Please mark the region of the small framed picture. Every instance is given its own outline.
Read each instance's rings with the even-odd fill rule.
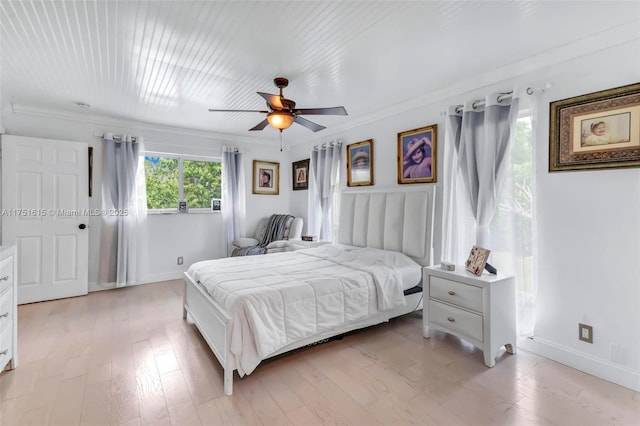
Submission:
[[[253,194],[275,195],[279,194],[279,162],[270,162],[257,160],[253,160]]]
[[[549,172],[577,170],[634,167],[640,167],[640,83],[629,85],[552,102],[550,106],[550,135]]]
[[[398,145],[397,149],[398,169],[398,184],[425,183],[435,183],[437,175],[436,170],[437,136],[437,124],[432,125],[420,128],[398,133]]]
[[[183,201],[179,201],[178,206],[178,212],[181,213],[188,213],[188,202],[185,200],[181,200]]]
[[[309,168],[310,159],[306,159],[298,161],[292,163],[292,174],[293,190],[308,190]]]
[[[368,186],[373,185],[373,140],[369,139],[364,141],[352,144],[347,146],[347,184],[349,187],[356,186]]]
[[[212,199],[211,202],[211,210],[214,211],[220,211],[221,209],[221,200],[219,199]]]
[[[471,250],[468,258],[465,264],[466,270],[478,276],[482,275],[484,269],[488,259],[491,250],[474,245]]]

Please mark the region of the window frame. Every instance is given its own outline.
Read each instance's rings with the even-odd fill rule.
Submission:
[[[178,161],[178,200],[184,200],[184,170],[183,161],[198,161],[214,163],[220,163],[220,167],[222,168],[222,157],[215,157],[198,155],[170,153],[157,151],[144,151],[144,157],[157,157],[177,159]],[[221,213],[221,210],[211,210],[211,208],[193,208],[189,207],[186,213],[178,211],[178,205],[174,208],[154,209],[147,208],[147,215],[178,214],[217,214]]]

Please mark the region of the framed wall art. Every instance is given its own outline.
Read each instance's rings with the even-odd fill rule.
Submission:
[[[559,171],[635,167],[640,167],[640,83],[634,84],[551,102],[550,107],[550,143],[549,172]]]
[[[293,190],[308,190],[309,169],[309,165],[310,159],[306,159],[298,161],[292,163],[292,174]]]
[[[369,186],[374,184],[373,163],[373,139],[363,141],[346,146],[347,162],[347,186],[351,187],[356,186]]]
[[[270,162],[257,160],[253,160],[253,186],[252,194],[279,195],[279,162]]]
[[[397,158],[398,184],[424,183],[435,183],[437,178],[436,167],[437,139],[437,125],[433,124],[428,126],[398,133]]]

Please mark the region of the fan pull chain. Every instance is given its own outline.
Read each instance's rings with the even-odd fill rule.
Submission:
[[[283,152],[283,148],[282,135],[282,130],[281,128],[279,132],[280,134],[280,152]]]

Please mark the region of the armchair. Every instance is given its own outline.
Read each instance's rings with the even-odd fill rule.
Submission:
[[[303,226],[303,219],[287,215],[274,214],[269,217],[262,218],[258,224],[254,237],[248,237],[236,239],[232,243],[235,247],[231,256],[238,256],[264,254],[268,254],[287,251],[291,250],[288,240],[300,240]]]

